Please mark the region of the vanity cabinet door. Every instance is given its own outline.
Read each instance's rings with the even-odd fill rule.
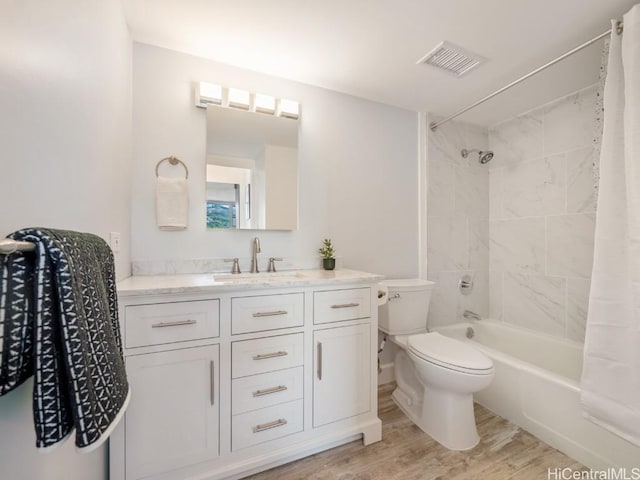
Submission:
[[[125,416],[126,446],[126,480],[132,480],[142,478],[219,457],[219,345],[212,345],[126,357],[126,364],[131,390],[130,403]]]
[[[313,426],[317,427],[364,413],[370,411],[370,393],[372,369],[371,363],[370,324],[351,326],[314,331],[314,374],[313,397]]]

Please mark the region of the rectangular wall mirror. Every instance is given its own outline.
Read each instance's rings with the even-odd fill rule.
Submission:
[[[298,124],[296,120],[231,108],[209,105],[207,109],[206,207],[206,228],[278,230],[296,230],[298,221],[298,169],[297,164]]]

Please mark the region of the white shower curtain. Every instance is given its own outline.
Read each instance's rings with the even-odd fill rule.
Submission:
[[[596,222],[594,260],[585,343],[581,399],[586,417],[631,442],[640,446],[640,3],[624,15],[624,33],[619,36],[613,23],[604,98],[604,126],[600,164],[600,178]]]

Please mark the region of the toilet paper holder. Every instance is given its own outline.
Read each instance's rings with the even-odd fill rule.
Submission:
[[[385,285],[381,283],[382,284],[378,284],[377,295],[377,303],[378,307],[381,307],[387,303],[389,299],[389,294],[388,287]]]

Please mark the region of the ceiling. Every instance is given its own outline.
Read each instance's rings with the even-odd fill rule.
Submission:
[[[620,19],[638,0],[325,0],[321,1],[289,0],[122,0],[134,40],[305,83],[412,110],[450,114],[503,86],[574,47],[609,29],[611,17]],[[489,125],[592,84],[598,80],[602,45],[601,41],[464,115],[461,119],[478,124]],[[447,40],[488,59],[486,63],[460,78],[415,62],[443,40]]]

